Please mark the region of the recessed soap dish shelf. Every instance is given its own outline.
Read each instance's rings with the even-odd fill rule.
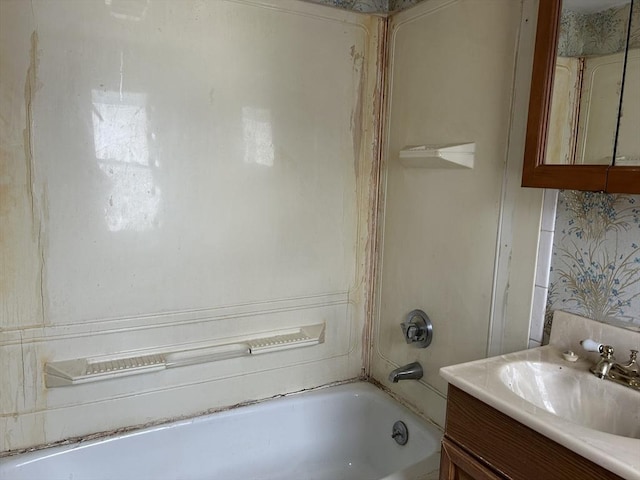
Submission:
[[[400,150],[399,156],[401,164],[406,167],[413,168],[432,168],[441,169],[462,168],[473,169],[475,156],[475,143],[466,143],[464,144],[420,145],[414,146],[407,146]]]
[[[48,388],[76,385],[145,373],[149,373],[171,368],[210,362],[245,356],[249,356],[316,345],[324,342],[325,323],[271,332],[256,337],[231,343],[207,345],[200,343],[183,346],[179,349],[162,352],[130,352],[126,357],[118,356],[85,358],[45,363],[45,383]]]

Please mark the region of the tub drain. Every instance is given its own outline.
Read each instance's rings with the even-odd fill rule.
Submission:
[[[392,433],[392,438],[400,445],[405,445],[408,441],[409,434],[408,429],[405,423],[401,421],[396,421],[393,426]]]

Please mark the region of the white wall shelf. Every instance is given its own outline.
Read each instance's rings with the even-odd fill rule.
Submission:
[[[475,142],[473,143],[438,145],[429,145],[407,146],[400,151],[400,161],[403,166],[411,168],[466,168],[471,169],[474,167],[475,151]]]
[[[47,388],[76,385],[145,373],[149,373],[171,368],[217,361],[244,356],[249,356],[316,345],[324,342],[325,323],[265,333],[258,336],[231,343],[217,344],[193,344],[185,346],[178,350],[160,351],[151,352],[147,351],[129,352],[125,355],[115,355],[45,363],[45,383]]]

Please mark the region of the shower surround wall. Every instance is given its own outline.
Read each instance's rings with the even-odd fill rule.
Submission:
[[[171,417],[369,374],[442,426],[444,418],[444,385],[437,373],[440,366],[527,347],[542,196],[541,190],[519,188],[535,20],[534,0],[429,0],[392,18],[388,65],[376,49],[385,46],[384,19],[292,0],[134,1],[126,3],[91,1],[4,1],[0,2],[1,221],[2,307],[0,322],[0,432],[0,452]],[[42,371],[45,362],[150,348],[170,348],[196,341],[228,342],[245,335],[325,322],[325,342],[318,346],[255,357],[246,357],[75,387],[45,389]],[[477,142],[474,170],[406,170],[398,164],[398,150],[413,143]],[[411,308],[423,308],[434,320],[435,339],[427,351],[412,350],[403,341],[398,323]],[[386,383],[390,369],[418,358],[427,372],[421,382]],[[381,77],[389,76],[388,115],[380,104]],[[376,135],[383,117],[389,133],[381,144]],[[385,4],[388,9],[404,8],[414,1],[398,0]],[[387,225],[376,231],[376,205]],[[332,2],[351,9],[371,2]],[[375,290],[376,306],[366,299]]]
[[[0,119],[0,223],[1,296],[0,327],[0,452],[200,411],[355,377],[361,373],[367,275],[367,239],[371,224],[369,209],[376,143],[374,135],[378,32],[381,19],[296,1],[255,2],[248,0],[131,2],[8,0],[0,1]],[[327,326],[323,345],[215,362],[72,387],[45,389],[42,366],[49,362],[208,341],[223,343],[248,335],[321,322]]]
[[[380,250],[378,296],[371,354],[371,375],[442,426],[445,414],[446,381],[439,377],[439,367],[527,348],[543,190],[520,188],[526,115],[531,72],[536,3],[507,0],[435,0],[424,2],[391,18],[389,48],[389,96],[385,164],[384,233]],[[408,168],[399,161],[399,150],[411,145],[464,143],[476,142],[475,164],[473,168]],[[418,349],[405,343],[399,324],[414,307],[426,311],[433,323],[433,341],[427,349]],[[424,366],[424,377],[419,381],[391,383],[386,378],[392,369],[417,360]]]

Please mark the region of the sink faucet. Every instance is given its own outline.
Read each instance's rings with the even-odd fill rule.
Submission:
[[[401,380],[413,379],[417,380],[421,379],[423,375],[423,371],[422,367],[418,362],[414,362],[398,368],[392,371],[389,376],[389,381],[396,383]]]
[[[607,379],[640,391],[640,367],[637,361],[638,350],[631,350],[629,361],[624,364],[617,362],[614,357],[614,350],[612,346],[601,344],[590,339],[587,339],[580,342],[585,350],[600,353],[600,360],[589,369],[593,374],[600,378]]]

